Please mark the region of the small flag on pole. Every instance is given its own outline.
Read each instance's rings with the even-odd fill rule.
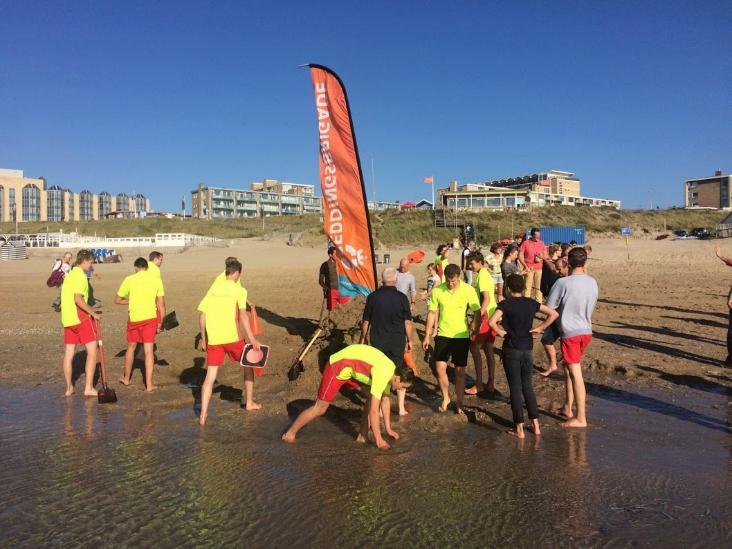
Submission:
[[[433,183],[433,176],[429,176],[424,178],[424,183],[431,184]]]

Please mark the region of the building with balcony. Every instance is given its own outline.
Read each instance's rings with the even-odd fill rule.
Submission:
[[[618,209],[622,206],[620,200],[584,197],[580,193],[580,180],[571,172],[550,170],[543,173],[461,185],[454,180],[448,187],[436,190],[436,208],[441,209],[492,209],[497,210],[508,209],[523,209],[532,207],[569,206],[609,207]]]
[[[231,187],[219,187],[207,186],[202,183],[191,193],[191,207],[192,217],[204,219],[224,219],[231,218],[288,215],[297,215],[322,212],[322,199],[315,196],[313,185],[280,182],[270,179],[266,179],[262,182],[251,183],[250,189],[239,189]]]
[[[732,208],[732,198],[730,195],[730,188],[732,185],[732,175],[728,174],[723,174],[721,170],[717,170],[713,176],[691,179],[684,182],[685,208],[707,208],[728,209]]]
[[[150,200],[138,193],[132,201],[124,193],[114,196],[106,192],[95,194],[87,190],[76,193],[68,188],[57,185],[48,186],[45,178],[27,178],[22,170],[8,169],[0,169],[0,222],[73,222],[103,219],[108,212],[118,210],[128,211],[136,216],[150,210]]]

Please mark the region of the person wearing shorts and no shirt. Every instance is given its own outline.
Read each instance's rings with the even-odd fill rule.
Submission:
[[[115,304],[123,305],[127,304],[129,311],[126,332],[127,347],[125,356],[123,377],[118,381],[127,387],[130,383],[137,345],[142,343],[144,352],[145,374],[145,383],[147,392],[151,392],[156,388],[153,383],[154,357],[154,350],[155,338],[160,329],[161,319],[165,314],[163,284],[161,278],[148,270],[148,262],[141,257],[135,260],[134,264],[135,274],[126,277],[120,286],[115,297]]]
[[[282,441],[294,443],[299,430],[318,417],[323,415],[343,385],[352,380],[364,385],[370,386],[370,392],[365,404],[359,433],[355,441],[362,443],[367,441],[370,424],[376,446],[381,449],[387,449],[391,446],[382,438],[379,414],[380,407],[386,433],[392,438],[398,441],[399,435],[391,429],[390,416],[390,391],[395,391],[408,386],[407,380],[411,371],[408,367],[400,371],[402,382],[397,375],[395,364],[384,353],[373,347],[361,344],[353,344],[332,355],[323,373],[323,377],[320,384],[316,403],[299,414],[289,429],[282,436]]]
[[[502,353],[504,369],[510,390],[510,397],[514,426],[513,434],[521,438],[525,438],[523,408],[525,402],[535,435],[540,435],[539,416],[538,408],[532,384],[533,364],[533,341],[532,334],[544,331],[558,317],[557,312],[523,295],[525,284],[523,277],[511,274],[506,281],[510,297],[500,303],[489,321],[491,327],[496,333],[504,338]],[[535,315],[538,311],[547,315],[545,321],[536,328],[532,328]]]
[[[567,427],[586,427],[586,392],[580,363],[583,355],[592,338],[592,325],[591,316],[598,298],[598,288],[596,280],[589,276],[586,269],[587,253],[582,247],[575,247],[568,253],[568,260],[570,275],[559,280],[554,284],[547,301],[547,306],[559,312],[559,328],[561,336],[561,348],[565,365],[566,383],[566,401],[561,410],[568,419],[563,425]],[[577,414],[573,415],[573,404],[576,404]]]
[[[94,257],[89,250],[79,250],[74,266],[65,277],[61,290],[61,318],[64,329],[64,337],[65,351],[62,363],[62,367],[66,384],[65,396],[71,396],[74,392],[72,381],[72,363],[76,345],[84,345],[86,350],[85,375],[85,396],[97,396],[94,386],[93,380],[96,367],[97,343],[97,331],[94,324],[99,318],[99,314],[94,311],[87,303],[88,295],[88,282],[84,272],[92,266]]]
[[[230,261],[226,267],[226,280],[212,287],[198,306],[202,348],[207,354],[207,374],[201,390],[201,411],[198,423],[205,426],[209,403],[219,366],[223,365],[227,355],[231,362],[239,364],[245,344],[239,328],[243,327],[247,339],[254,349],[260,349],[260,344],[253,335],[246,310],[247,289],[237,284],[243,267],[239,261]],[[252,368],[243,367],[245,391],[245,408],[249,411],[261,409],[260,405],[253,400],[254,373]]]
[[[450,403],[449,392],[449,383],[447,375],[447,365],[450,358],[455,369],[456,413],[463,414],[462,403],[465,385],[464,375],[470,346],[470,330],[467,318],[467,308],[476,311],[481,308],[475,289],[461,281],[459,266],[450,264],[445,269],[446,282],[434,289],[430,298],[425,333],[422,345],[426,351],[429,347],[430,337],[435,321],[435,317],[439,314],[438,330],[434,348],[435,365],[443,401],[439,407],[440,412],[446,411]]]
[[[465,390],[466,394],[477,394],[487,389],[491,396],[496,396],[495,381],[495,361],[493,347],[495,340],[495,334],[488,324],[488,320],[496,309],[493,280],[488,270],[484,264],[484,258],[481,252],[474,252],[467,258],[475,275],[476,284],[475,288],[481,307],[474,317],[474,327],[471,339],[470,351],[474,361],[476,373],[476,386]],[[483,383],[481,350],[486,358],[488,376],[486,387]]]

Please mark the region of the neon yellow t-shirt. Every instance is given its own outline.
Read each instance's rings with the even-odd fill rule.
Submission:
[[[208,344],[218,345],[232,343],[243,339],[240,329],[238,314],[240,310],[245,310],[247,299],[247,290],[231,280],[227,280],[218,284],[214,284],[198,306],[198,311],[205,313],[206,317],[205,321]]]
[[[438,335],[451,338],[467,338],[471,335],[466,315],[468,307],[474,311],[479,310],[480,306],[475,289],[461,280],[458,287],[453,291],[448,290],[447,283],[441,284],[432,290],[428,307],[430,311],[439,311]]]
[[[383,394],[390,394],[391,388],[390,382],[395,373],[395,364],[381,351],[371,346],[362,344],[353,344],[330,356],[329,363],[340,370],[335,379],[340,380],[353,379],[360,383],[371,386],[370,394],[376,398],[381,398]]]
[[[215,286],[226,281],[227,280],[226,273],[225,271],[217,275],[217,276],[211,285],[208,291],[207,292],[207,296]],[[241,276],[236,282],[236,283],[240,288],[241,286]]]
[[[139,322],[156,318],[157,314],[157,310],[156,297],[164,297],[164,290],[162,280],[152,272],[141,270],[136,273],[125,278],[117,291],[118,296],[124,298],[129,298],[129,320],[132,322]]]
[[[79,266],[75,266],[65,277],[61,289],[61,317],[63,326],[68,327],[78,325],[81,321],[78,314],[75,299],[75,294],[81,294],[85,302],[88,300],[88,281],[85,273]]]
[[[490,271],[484,267],[479,270],[476,279],[476,283],[475,287],[477,292],[479,302],[482,308],[482,292],[489,292],[490,299],[486,314],[490,317],[496,309],[495,292],[495,288]]]

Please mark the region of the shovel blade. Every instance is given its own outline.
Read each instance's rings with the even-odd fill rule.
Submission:
[[[290,367],[288,373],[288,377],[289,381],[293,381],[297,379],[302,371],[304,371],[304,366],[302,361],[298,361]]]
[[[105,403],[113,403],[117,402],[116,394],[114,390],[105,386],[98,391],[98,403],[102,404]]]

